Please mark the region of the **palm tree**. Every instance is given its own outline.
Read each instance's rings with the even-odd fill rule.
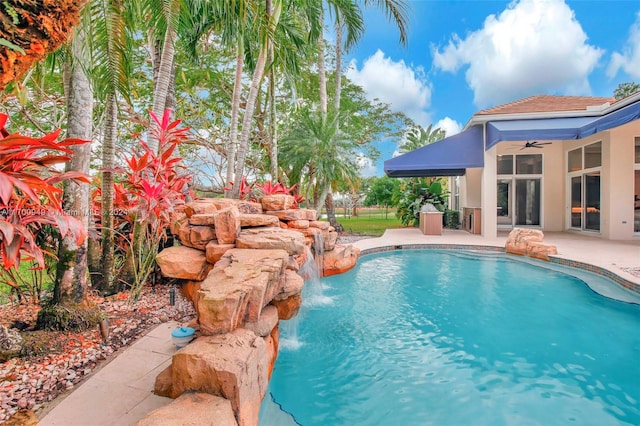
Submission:
[[[93,135],[93,92],[87,75],[84,68],[88,62],[87,39],[87,25],[81,25],[76,28],[67,57],[64,76],[67,105],[67,137],[91,140]],[[54,304],[78,304],[84,300],[87,288],[87,240],[79,247],[74,237],[67,236],[60,241],[58,252],[58,260],[54,290]],[[90,185],[86,183],[67,181],[64,188],[64,205],[66,210],[72,213],[82,222],[85,232],[88,230]],[[91,151],[91,143],[71,147],[73,154],[65,170],[79,172],[88,175]]]
[[[442,139],[446,136],[446,132],[439,128],[433,128],[431,123],[426,129],[418,125],[411,128],[406,135],[406,141],[398,148],[402,154],[416,149]]]
[[[342,118],[340,114],[331,112],[327,114],[306,112],[302,114],[298,124],[289,135],[281,140],[280,152],[281,162],[287,164],[287,171],[290,178],[298,179],[304,175],[307,176],[309,187],[313,187],[313,208],[317,209],[324,200],[329,190],[335,189],[340,182],[351,183],[357,178],[359,168],[355,161],[356,157],[353,147],[358,146],[340,130],[339,123]]]
[[[134,20],[134,10],[130,8],[133,4],[124,0],[106,0],[91,2],[92,26],[93,67],[91,75],[99,100],[104,106],[105,117],[102,138],[101,221],[101,246],[102,250],[100,268],[95,284],[97,288],[109,293],[118,291],[119,287],[114,283],[115,259],[114,221],[113,217],[114,205],[114,187],[115,145],[117,138],[118,120],[118,94],[127,100],[130,91],[128,83],[131,72],[131,41],[129,30]]]

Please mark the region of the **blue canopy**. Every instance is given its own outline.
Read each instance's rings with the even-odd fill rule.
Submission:
[[[390,177],[417,177],[440,176],[464,176],[466,168],[483,167],[484,163],[483,131],[482,126],[473,126],[462,132],[388,160],[384,162],[384,171]]]
[[[579,137],[581,138],[589,136],[599,132],[623,125],[636,119],[640,118],[640,102],[635,102],[624,107],[600,117],[586,124],[581,127]]]
[[[519,141],[542,140],[566,140],[577,139],[581,137],[581,129],[593,122],[598,120],[598,117],[572,117],[569,118],[527,119],[523,119],[504,121],[492,121],[487,123],[487,143],[486,148],[488,149],[501,141]]]

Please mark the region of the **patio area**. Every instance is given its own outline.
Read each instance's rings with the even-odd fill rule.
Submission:
[[[625,280],[634,284],[640,294],[640,236],[637,240],[625,241],[618,241],[606,240],[586,235],[582,233],[560,232],[546,232],[544,236],[544,242],[556,245],[559,254],[552,256],[557,259],[558,263],[572,264],[579,267],[583,264],[593,265],[596,273],[600,268]],[[500,232],[496,238],[489,238],[469,233],[462,230],[452,230],[444,229],[442,235],[425,235],[417,228],[388,229],[380,238],[363,239],[352,243],[364,252],[387,246],[399,246],[419,244],[434,245],[466,245],[496,247],[504,248],[508,232]]]

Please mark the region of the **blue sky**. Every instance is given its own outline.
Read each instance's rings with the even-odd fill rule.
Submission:
[[[379,9],[370,8],[365,12],[366,32],[359,44],[346,54],[347,76],[365,89],[371,98],[378,98],[425,126],[431,123],[446,130],[448,135],[456,134],[476,111],[537,94],[593,96],[611,96],[619,83],[631,81],[640,82],[640,0],[554,0],[480,1],[410,0],[411,11],[408,46],[399,45],[398,31]],[[391,158],[396,148],[394,144],[383,143],[379,146],[383,152],[381,162],[363,173],[382,175],[382,161]]]

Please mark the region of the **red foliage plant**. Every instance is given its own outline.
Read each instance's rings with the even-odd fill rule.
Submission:
[[[53,166],[69,161],[72,153],[71,146],[87,143],[89,141],[71,138],[58,141],[59,130],[39,138],[33,138],[15,133],[11,134],[5,128],[8,116],[0,113],[0,254],[3,269],[18,268],[23,257],[34,259],[40,268],[44,268],[44,252],[36,243],[36,234],[46,225],[51,225],[59,229],[61,236],[73,235],[79,245],[83,243],[86,236],[86,231],[81,221],[65,212],[62,205],[63,190],[56,184],[69,179],[89,183],[86,175],[76,172],[61,172]]]
[[[173,155],[178,145],[187,138],[189,129],[178,127],[180,120],[169,122],[171,110],[166,110],[161,121],[150,111],[151,116],[158,126],[151,126],[151,133],[158,139],[159,150],[158,154],[150,149],[144,140],[139,140],[141,149],[125,159],[128,168],[115,170],[121,174],[114,188],[114,204],[124,214],[114,215],[114,227],[121,232],[126,231],[128,235],[119,235],[118,247],[125,248],[127,244],[125,237],[131,242],[134,222],[147,225],[147,236],[154,238],[161,238],[170,222],[170,216],[178,205],[184,204],[187,195],[191,195],[188,186],[192,179],[185,167],[180,164],[182,159]],[[94,195],[94,210],[100,211],[100,190],[95,190]]]
[[[274,185],[270,180],[263,183],[255,183],[248,185],[244,176],[241,181],[240,194],[240,199],[252,201],[256,201],[262,196],[281,194],[286,194],[294,196],[294,208],[297,208],[304,199],[305,198],[295,193],[296,185],[288,187],[277,181]],[[233,181],[229,183],[233,186]],[[224,188],[225,190],[229,190],[229,188]]]

